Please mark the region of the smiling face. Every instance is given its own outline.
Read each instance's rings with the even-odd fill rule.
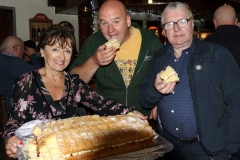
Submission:
[[[69,64],[71,60],[72,52],[72,47],[66,44],[70,44],[72,43],[67,43],[61,47],[62,46],[58,44],[60,43],[56,43],[52,45],[47,45],[40,51],[42,56],[43,58],[44,56],[45,66],[46,68],[52,71],[57,72],[62,72]]]
[[[176,24],[175,24],[173,28],[169,30],[164,30],[166,36],[168,40],[172,45],[175,48],[180,48],[184,49],[189,47],[191,44],[193,35],[194,23],[193,19],[191,19],[186,26],[181,28]],[[176,22],[181,19],[188,19],[190,18],[185,8],[178,8],[176,9],[170,9],[164,13],[164,21],[163,23],[171,22]]]
[[[101,7],[99,11],[99,27],[104,37],[108,40],[114,38],[118,39],[119,43],[121,44],[126,41],[129,37],[130,36],[129,32],[129,28],[131,25],[131,20],[129,15],[127,15],[126,10],[122,3],[118,1],[106,1]]]

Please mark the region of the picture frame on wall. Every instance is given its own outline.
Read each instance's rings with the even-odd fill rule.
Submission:
[[[34,16],[34,17],[29,19],[29,31],[30,39],[36,42],[39,42],[40,38],[46,29],[50,27],[53,23],[53,20],[49,19],[46,15],[42,13],[39,13]]]

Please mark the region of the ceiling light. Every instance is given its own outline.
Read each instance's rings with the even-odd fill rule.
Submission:
[[[148,0],[148,4],[152,4],[153,2],[153,0]]]

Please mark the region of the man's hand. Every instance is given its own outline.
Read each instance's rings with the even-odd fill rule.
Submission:
[[[154,85],[157,91],[162,94],[168,94],[172,93],[175,87],[176,83],[177,82],[167,82],[169,83],[163,82],[164,81],[160,78],[160,74],[164,71],[161,71],[161,72],[157,74]]]
[[[30,48],[26,46],[25,49],[25,54],[30,57],[32,54],[36,53],[36,50],[34,48]]]
[[[155,107],[151,110],[151,115],[150,113],[149,119],[152,119],[157,120],[157,106]]]
[[[72,74],[78,74],[80,79],[82,79],[85,83],[89,83],[92,78],[100,66],[104,66],[110,64],[113,60],[116,54],[115,52],[115,48],[113,47],[111,47],[107,49],[105,49],[106,47],[104,43],[103,45],[99,46],[94,55],[89,58],[84,64],[75,67],[69,72]]]
[[[7,155],[12,158],[17,158],[18,156],[18,147],[22,147],[23,143],[22,142],[18,137],[14,136],[7,138],[5,142],[5,146]]]
[[[105,66],[111,63],[115,57],[116,54],[115,49],[114,47],[111,47],[107,49],[104,49],[107,47],[104,45],[100,45],[102,46],[99,46],[97,50],[93,56],[91,57],[94,63],[98,65],[99,66]]]

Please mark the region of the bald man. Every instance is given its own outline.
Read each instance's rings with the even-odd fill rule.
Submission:
[[[216,31],[210,35],[205,39],[206,41],[215,42],[220,44],[224,46],[231,52],[235,59],[239,67],[240,67],[240,37],[240,29],[237,24],[238,24],[238,18],[236,18],[236,14],[234,9],[232,6],[228,5],[224,5],[222,6],[221,6],[215,11],[213,20]]]
[[[139,92],[139,88],[147,73],[149,67],[154,56],[154,51],[159,50],[163,45],[153,31],[141,28],[136,23],[133,27],[130,16],[122,2],[115,0],[107,0],[100,7],[98,14],[99,31],[89,36],[82,47],[76,60],[75,59],[70,68],[72,74],[79,74],[80,78],[84,80],[87,84],[95,74],[95,85],[94,90],[105,97],[128,106],[135,106],[137,110],[141,112],[145,115],[150,115],[150,110],[143,109],[140,105],[138,100]],[[105,43],[112,38],[116,38],[121,45],[119,50],[117,50],[113,47],[106,49]]]
[[[23,40],[18,37],[14,36],[9,36],[5,38],[2,44],[1,49],[2,50],[8,53],[12,53],[11,54],[16,56],[17,57],[21,58],[23,57],[24,49],[24,45]]]
[[[229,5],[224,5],[220,7],[215,11],[214,16],[213,23],[214,21],[215,29],[218,29],[216,28],[222,25],[237,25],[238,19],[236,17],[235,9]]]
[[[31,55],[31,59],[33,60],[33,65],[26,63],[23,58],[24,50],[24,45],[23,41],[19,37],[13,36],[9,36],[4,39],[4,40],[1,46],[0,55],[0,95],[1,95],[5,96],[6,102],[6,104],[8,112],[11,112],[11,107],[10,100],[12,91],[12,87],[15,80],[17,78],[21,75],[29,71],[39,68],[41,65],[39,58],[36,53]]]

